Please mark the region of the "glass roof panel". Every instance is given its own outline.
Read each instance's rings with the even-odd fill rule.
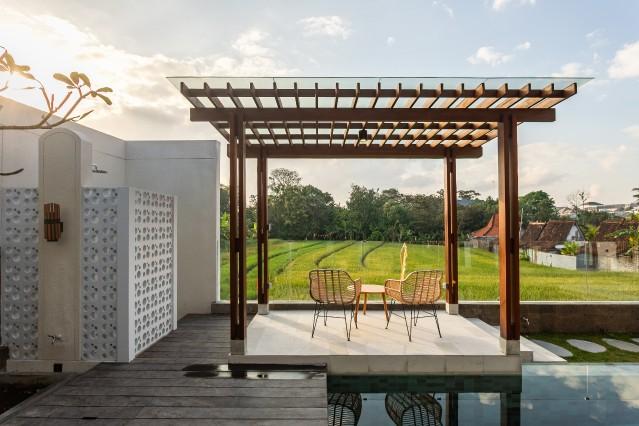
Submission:
[[[299,89],[314,89],[317,82],[319,89],[334,89],[338,83],[340,89],[354,89],[359,82],[362,89],[375,89],[380,82],[382,89],[395,89],[400,82],[403,89],[414,89],[421,84],[424,89],[433,89],[443,84],[445,89],[454,89],[463,84],[466,89],[474,88],[484,82],[486,89],[496,89],[506,83],[511,88],[520,88],[530,83],[533,89],[542,89],[551,83],[555,83],[555,88],[562,89],[574,83],[580,86],[590,81],[592,77],[238,77],[216,76],[175,76],[167,78],[178,90],[182,81],[190,88],[202,88],[206,82],[211,88],[226,88],[229,82],[234,89],[242,88],[249,89],[251,81],[257,89],[272,89],[274,82],[280,89],[293,89],[296,82]]]

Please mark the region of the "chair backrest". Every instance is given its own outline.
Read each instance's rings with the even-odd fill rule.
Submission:
[[[441,270],[424,270],[410,273],[402,283],[401,289],[402,297],[406,302],[419,304],[426,303],[433,303],[440,299],[441,293],[441,282],[443,274]]]
[[[355,301],[356,293],[355,283],[347,272],[342,270],[322,269],[309,271],[310,296],[314,301],[321,303],[352,304]]]

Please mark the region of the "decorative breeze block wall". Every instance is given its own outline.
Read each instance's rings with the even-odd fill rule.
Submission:
[[[174,329],[175,307],[175,198],[169,195],[137,189],[131,189],[133,192],[134,235],[133,254],[133,284],[135,292],[134,307],[134,324],[135,330],[134,345],[137,354]]]
[[[105,188],[84,188],[82,194],[83,199],[82,246],[81,267],[82,271],[81,304],[81,343],[82,359],[96,361],[117,361],[117,298],[118,238],[127,238],[127,236],[118,236],[118,205],[121,189]]]
[[[2,263],[1,267],[2,279],[2,342],[9,347],[11,358],[21,360],[37,359],[38,345],[38,256],[39,214],[38,191],[33,188],[8,188],[1,192],[3,209],[1,229],[2,239]]]
[[[176,255],[175,246],[176,202],[174,196],[133,188],[83,188],[82,296],[82,333],[81,338],[82,358],[86,360],[127,362],[175,328],[177,324],[176,299]]]

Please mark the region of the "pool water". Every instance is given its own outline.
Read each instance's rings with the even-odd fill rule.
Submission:
[[[639,364],[528,364],[523,367],[522,376],[463,377],[437,376],[377,376],[371,377],[329,376],[329,416],[334,420],[328,424],[347,424],[372,425],[408,424],[413,425],[562,425],[639,425]]]

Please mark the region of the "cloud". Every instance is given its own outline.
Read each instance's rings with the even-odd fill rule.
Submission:
[[[515,47],[515,50],[519,50],[521,51],[530,49],[531,45],[532,44],[528,41],[526,41],[520,44]]]
[[[334,38],[341,38],[345,40],[350,37],[352,30],[349,22],[343,19],[339,16],[316,16],[314,17],[308,17],[300,20],[299,23],[303,26],[304,36],[314,36],[318,35],[331,37]]]
[[[536,1],[537,0],[494,0],[492,4],[492,8],[495,10],[499,11],[504,9],[507,5],[511,3],[516,2],[522,5],[535,5]]]
[[[582,64],[578,62],[573,62],[562,65],[560,71],[552,74],[553,77],[574,77],[589,76],[595,73],[593,69]]]
[[[256,29],[252,29],[240,35],[232,45],[233,48],[243,55],[248,56],[271,56],[271,49],[262,45],[262,43],[270,36],[266,33]]]
[[[386,44],[389,46],[393,46],[395,44],[396,40],[393,36],[388,36],[386,40]]]
[[[169,138],[216,137],[211,126],[204,127],[188,121],[188,103],[164,77],[171,75],[284,75],[295,72],[279,59],[274,48],[267,47],[270,39],[267,33],[252,29],[238,35],[232,43],[230,51],[214,55],[178,58],[158,53],[147,55],[132,53],[125,48],[104,43],[92,32],[78,27],[65,19],[50,15],[28,15],[6,7],[0,15],[0,38],[20,62],[30,64],[34,73],[41,77],[46,85],[60,90],[56,97],[64,95],[64,88],[51,78],[54,72],[68,72],[76,70],[85,72],[96,85],[107,85],[113,88],[113,105],[109,107],[101,105],[82,123],[122,138]],[[2,94],[41,109],[42,102],[38,94],[32,91],[16,91]],[[89,101],[83,110],[87,110],[92,107]]]
[[[638,140],[639,142],[639,125],[632,125],[623,129],[623,133],[634,139]]]
[[[611,78],[639,78],[639,40],[633,43],[624,45],[624,47],[616,52],[615,56],[608,70],[608,73]]]
[[[495,66],[509,61],[513,56],[497,51],[493,46],[481,46],[474,54],[467,58],[468,62],[475,65],[480,64],[488,64],[491,66]]]
[[[600,29],[596,29],[586,34],[585,37],[589,44],[591,48],[596,49],[602,47],[607,44],[607,40],[604,36],[604,32]]]
[[[450,18],[454,18],[454,11],[447,3],[440,1],[435,0],[432,4],[434,7],[438,7],[442,9],[448,14]]]

